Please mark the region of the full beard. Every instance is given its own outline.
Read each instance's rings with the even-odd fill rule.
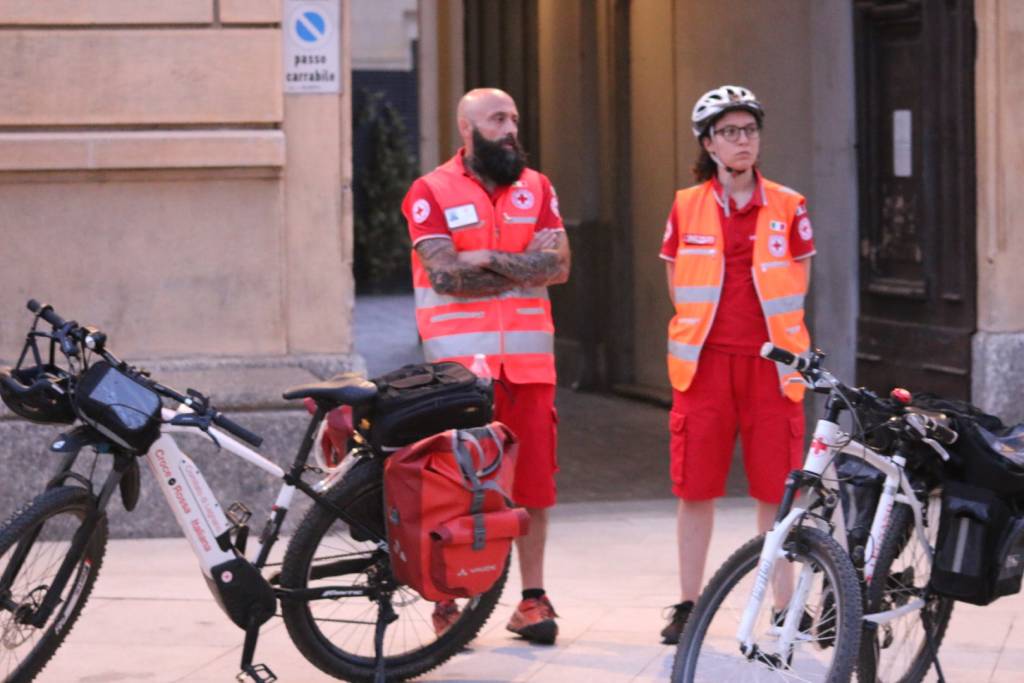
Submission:
[[[483,178],[491,181],[500,186],[507,186],[517,181],[525,168],[527,163],[527,155],[520,145],[517,138],[511,134],[497,141],[485,139],[478,129],[474,128],[473,133],[473,155],[468,160],[473,171]],[[512,144],[511,148],[504,146],[508,143]]]

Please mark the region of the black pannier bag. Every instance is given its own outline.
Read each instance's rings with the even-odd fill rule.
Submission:
[[[1024,564],[1024,516],[1016,515],[1002,498],[989,489],[949,480],[943,488],[941,516],[931,577],[931,589],[938,594],[978,605],[986,605],[999,597],[1019,592]]]
[[[950,425],[958,434],[957,442],[945,448],[952,458],[946,467],[946,477],[991,490],[1007,498],[1024,497],[1024,424],[1008,428],[998,417],[985,413],[967,402],[940,398],[929,394],[921,394],[914,397],[914,405],[932,411],[941,412],[950,418]]]
[[[104,361],[93,364],[83,373],[75,389],[75,406],[81,420],[91,426],[118,445],[136,453],[145,453],[160,434],[162,404],[158,394],[144,383]]]
[[[1024,425],[991,431],[976,422],[960,419],[958,423],[959,438],[951,451],[957,461],[958,478],[971,484],[989,489],[1010,498],[1024,497]]]
[[[837,459],[836,472],[839,483],[839,491],[847,537],[847,544],[851,551],[858,547],[865,547],[869,536],[877,504],[881,494],[885,478],[884,474],[861,458],[844,453],[840,453]]]
[[[490,384],[481,383],[473,372],[456,361],[408,365],[372,380],[378,387],[379,393],[368,416],[370,421],[369,442],[375,450],[393,450],[445,430],[479,427],[490,423],[493,412],[493,390]]]

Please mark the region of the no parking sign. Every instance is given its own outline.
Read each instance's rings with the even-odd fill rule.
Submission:
[[[284,46],[284,89],[286,93],[340,93],[341,78],[339,69],[340,55],[340,11],[339,0],[285,0],[282,30]]]

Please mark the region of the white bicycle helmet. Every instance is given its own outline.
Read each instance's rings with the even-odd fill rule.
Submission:
[[[729,85],[724,85],[706,92],[698,99],[694,107],[691,118],[693,134],[699,139],[706,131],[708,126],[712,121],[728,111],[740,109],[748,111],[755,116],[759,125],[763,123],[764,111],[754,94],[745,87]]]

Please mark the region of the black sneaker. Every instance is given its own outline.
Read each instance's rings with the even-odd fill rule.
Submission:
[[[686,623],[693,609],[694,605],[693,601],[686,601],[671,606],[665,609],[671,610],[671,616],[668,625],[661,630],[662,643],[672,645],[678,644]]]
[[[805,609],[800,620],[798,630],[804,633],[810,633],[814,623],[814,619]],[[771,614],[772,625],[778,628],[782,628],[785,621],[785,610],[777,610],[772,607]]]

